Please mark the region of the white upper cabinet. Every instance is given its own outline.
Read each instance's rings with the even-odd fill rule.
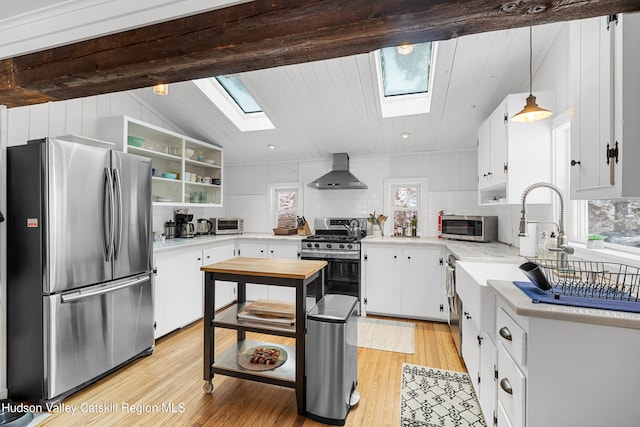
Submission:
[[[640,64],[640,13],[617,15],[617,20],[604,17],[571,22],[570,42],[571,92],[572,97],[571,144],[572,167],[571,178],[571,199],[603,199],[640,196],[640,168],[636,165],[640,159],[640,121],[637,116],[640,111],[640,80],[637,75]]]
[[[479,204],[483,205],[496,203],[507,204],[520,204],[523,190],[532,183],[551,180],[551,119],[528,123],[513,122],[510,118],[524,107],[528,93],[521,93],[507,96],[480,127],[478,133],[478,176]],[[553,92],[536,92],[537,103],[544,108],[553,108],[554,100]],[[551,203],[551,195],[547,192],[534,192],[526,199],[530,203]]]

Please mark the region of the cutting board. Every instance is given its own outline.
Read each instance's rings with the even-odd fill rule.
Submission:
[[[248,313],[259,315],[264,315],[276,317],[291,318],[295,318],[295,305],[296,304],[284,301],[263,299],[260,299],[245,306],[244,310]]]

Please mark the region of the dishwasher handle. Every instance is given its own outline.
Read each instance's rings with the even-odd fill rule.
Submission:
[[[149,276],[145,276],[133,280],[124,282],[119,284],[104,288],[89,291],[85,292],[79,291],[73,293],[67,294],[61,296],[61,302],[63,303],[77,301],[86,298],[103,295],[112,292],[136,285],[144,282],[150,280]]]

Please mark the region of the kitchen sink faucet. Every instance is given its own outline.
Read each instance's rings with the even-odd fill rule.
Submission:
[[[522,206],[521,211],[522,215],[520,220],[519,229],[519,237],[527,237],[526,199],[528,193],[535,189],[544,187],[549,188],[558,194],[560,202],[560,214],[558,227],[557,246],[556,248],[550,248],[549,250],[557,253],[557,259],[562,267],[566,264],[567,258],[567,254],[574,254],[574,248],[568,246],[568,238],[565,233],[564,222],[564,201],[563,194],[557,186],[547,182],[537,182],[525,188],[522,194]]]

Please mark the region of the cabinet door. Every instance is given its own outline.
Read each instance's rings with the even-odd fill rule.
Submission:
[[[240,256],[244,257],[265,258],[267,257],[267,247],[266,243],[257,243],[244,241],[239,243],[238,247],[240,252]],[[254,301],[260,299],[268,299],[268,293],[267,286],[248,283],[246,285],[246,297],[247,301]]]
[[[364,267],[366,311],[372,313],[396,315],[402,315],[401,304],[401,294],[402,284],[404,280],[404,266],[403,253],[402,249],[379,247],[371,247],[366,249]]]
[[[482,189],[490,186],[491,156],[491,122],[489,118],[480,125],[478,132],[478,188]]]
[[[195,251],[181,252],[177,253],[173,252],[156,256],[156,267],[157,267],[155,300],[156,304],[156,338],[190,323],[203,316],[203,277],[200,268],[202,264],[202,250],[193,250]]]
[[[442,272],[440,264],[441,252],[439,248],[422,248],[418,249],[404,249],[405,279],[402,284],[401,301],[402,314],[411,317],[442,319],[444,312],[442,308],[442,292],[441,288],[442,280],[441,276]]]
[[[612,53],[614,25],[608,31],[605,17],[577,21],[571,24],[571,56],[572,78],[573,109],[574,113],[571,125],[571,158],[581,163],[571,168],[572,198],[585,198],[580,196],[580,190],[610,185],[609,167],[606,163],[605,149],[607,144],[613,141],[613,57]]]
[[[154,269],[158,272],[154,277],[154,305],[155,327],[155,337],[156,339],[170,332],[166,315],[167,306],[170,301],[169,289],[170,283],[167,274],[163,274],[165,270],[164,264],[162,261],[158,262],[158,257],[154,257]],[[157,268],[160,264],[163,268]]]
[[[506,175],[504,170],[504,166],[506,162],[507,142],[507,126],[508,122],[507,111],[507,100],[504,100],[490,117],[490,125],[491,129],[490,134],[490,173],[489,184],[491,187],[506,184]]]
[[[232,282],[218,281],[215,288],[215,305],[214,309],[217,310],[228,305],[236,300],[236,283]],[[235,246],[231,244],[209,248],[203,250],[203,265],[206,265],[227,260],[233,258],[235,255]]]
[[[300,244],[298,241],[290,241],[292,242],[273,243],[269,243],[267,249],[267,256],[270,258],[291,259],[293,260],[298,259],[299,254]],[[296,292],[295,288],[278,286],[268,286],[267,290],[269,299],[282,301],[295,302],[295,298]]]
[[[473,384],[475,392],[479,395],[480,391],[479,385],[480,369],[480,347],[478,341],[480,333],[479,329],[473,320],[472,314],[468,310],[463,301],[463,310],[460,321],[461,322],[462,338],[462,356]]]
[[[202,318],[204,314],[203,274],[200,270],[202,263],[202,250],[193,250],[179,257],[181,261],[181,267],[180,280],[174,284],[176,292],[175,299],[180,302],[177,308],[179,311],[178,316],[180,327],[184,326],[194,321]]]
[[[480,335],[482,339],[480,347],[480,382],[479,401],[481,408],[486,420],[491,420],[496,409],[497,391],[497,383],[494,376],[494,372],[497,366],[497,348],[485,332],[481,332]]]

